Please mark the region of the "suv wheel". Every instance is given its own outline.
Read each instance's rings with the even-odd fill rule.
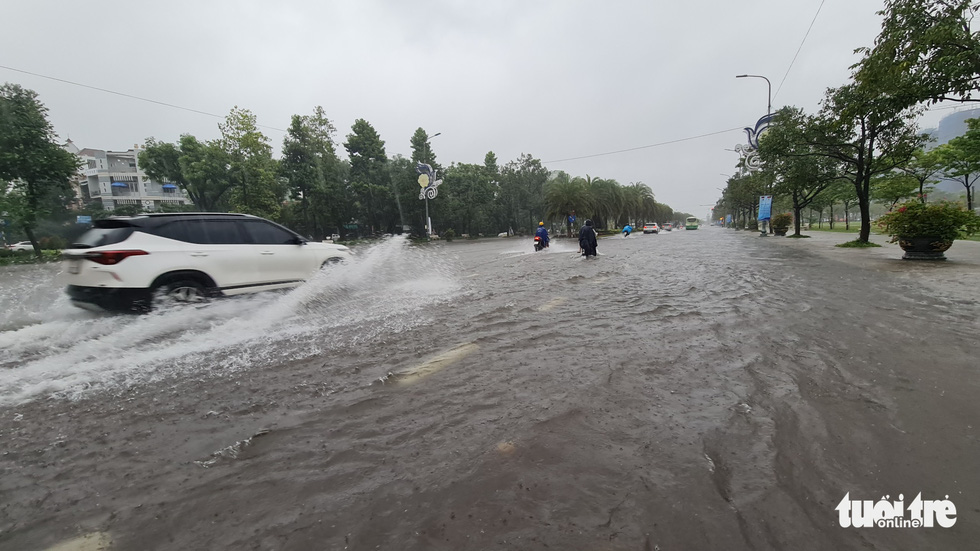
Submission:
[[[191,279],[180,279],[155,287],[151,294],[155,305],[172,303],[177,304],[193,304],[207,301],[208,296],[205,286],[196,281]]]

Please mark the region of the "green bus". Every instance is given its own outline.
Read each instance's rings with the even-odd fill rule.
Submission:
[[[685,223],[685,230],[697,230],[699,223],[699,218],[691,216],[693,217],[687,217]]]

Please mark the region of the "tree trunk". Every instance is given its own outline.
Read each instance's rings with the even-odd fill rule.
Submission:
[[[829,229],[833,231],[834,223],[834,214],[833,203],[831,203],[829,207]]]
[[[801,236],[801,216],[802,208],[794,204],[794,236]]]
[[[870,207],[869,202],[865,200],[860,200],[861,224],[858,241],[865,242],[865,243],[869,242],[870,234]]]
[[[32,244],[36,256],[39,260],[42,256],[40,246],[33,231],[33,228],[26,224],[23,225],[23,229],[29,240]]]

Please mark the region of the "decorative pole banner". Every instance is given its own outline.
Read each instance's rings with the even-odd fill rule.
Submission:
[[[771,214],[772,196],[770,195],[760,196],[760,199],[757,220],[761,221],[766,220],[770,220]]]
[[[763,135],[770,125],[775,114],[767,114],[759,119],[754,128],[748,127],[744,127],[748,140],[749,144],[740,144],[736,145],[735,150],[743,159],[744,169],[751,173],[762,169],[762,161],[758,154],[759,144],[759,138]]]
[[[418,182],[421,188],[419,196],[419,200],[428,199],[434,199],[438,193],[437,189],[443,180],[436,180],[436,173],[430,165],[419,162],[416,167],[416,170],[419,175]]]

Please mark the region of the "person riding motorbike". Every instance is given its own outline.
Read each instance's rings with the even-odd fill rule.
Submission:
[[[543,247],[549,247],[549,243],[550,241],[547,230],[544,226],[544,221],[540,222],[536,231],[535,236],[541,238],[541,243]]]
[[[587,260],[589,256],[595,257],[597,254],[597,236],[593,226],[593,221],[590,219],[585,221],[585,225],[580,229],[579,238],[579,244],[583,251],[583,255]]]
[[[624,238],[629,236],[631,233],[633,229],[631,225],[627,224],[623,229]]]

